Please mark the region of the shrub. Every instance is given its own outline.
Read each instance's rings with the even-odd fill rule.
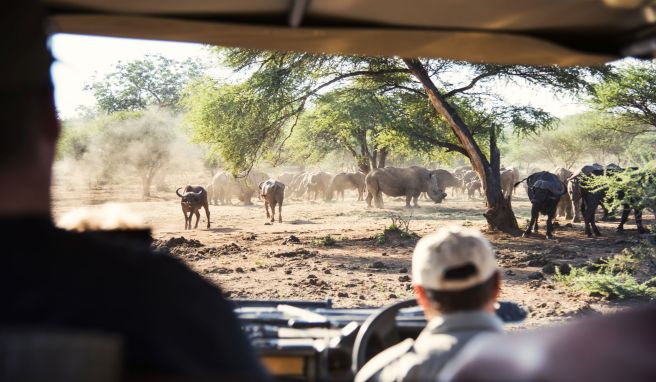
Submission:
[[[562,283],[569,289],[580,292],[584,292],[592,296],[599,296],[609,299],[622,299],[634,297],[647,297],[652,298],[656,297],[656,288],[652,286],[656,278],[656,276],[644,282],[640,282],[636,276],[636,272],[642,265],[642,259],[637,257],[629,250],[625,250],[623,254],[607,258],[602,258],[596,263],[591,263],[586,267],[572,268],[569,274],[563,275],[557,267],[554,281]]]
[[[396,238],[404,240],[409,240],[418,238],[419,236],[415,233],[409,230],[409,225],[413,217],[404,218],[398,215],[393,215],[389,217],[392,221],[392,224],[384,228],[383,232],[379,233],[374,236],[374,240],[379,244],[385,244],[393,238]]]
[[[330,235],[329,234],[325,236],[313,241],[313,244],[317,246],[321,246],[325,247],[334,246],[337,244],[336,240]]]

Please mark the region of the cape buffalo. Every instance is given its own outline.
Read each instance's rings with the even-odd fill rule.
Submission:
[[[187,185],[184,189],[182,195],[180,192],[181,187],[176,190],[176,195],[181,198],[181,205],[184,217],[185,217],[185,229],[191,229],[192,214],[196,216],[196,222],[194,228],[198,228],[198,225],[200,217],[200,213],[199,211],[202,206],[205,210],[207,219],[207,228],[210,229],[210,214],[208,204],[208,198],[207,191],[201,186],[195,186]]]
[[[565,193],[565,186],[556,175],[546,171],[542,171],[531,175],[525,179],[528,186],[528,196],[531,202],[531,219],[522,237],[529,237],[533,229],[537,232],[538,228],[538,218],[540,213],[547,215],[546,239],[553,239],[553,225],[552,221],[556,212],[556,208],[561,196]],[[523,180],[515,184],[515,186],[524,181]]]
[[[603,188],[599,189],[594,189],[586,184],[585,177],[599,176],[609,172],[623,171],[617,167],[598,168],[584,169],[574,174],[570,179],[570,182],[580,189],[581,201],[581,211],[584,221],[584,229],[587,236],[592,237],[593,232],[595,236],[602,236],[596,225],[595,218],[596,210],[607,196],[607,189]],[[642,223],[642,208],[637,208],[629,201],[625,201],[622,205],[623,209],[620,222],[617,228],[617,232],[623,232],[625,224],[631,211],[633,210],[637,228],[640,234],[648,232],[644,227]],[[624,199],[624,191],[620,190],[616,195],[612,195],[613,198]]]

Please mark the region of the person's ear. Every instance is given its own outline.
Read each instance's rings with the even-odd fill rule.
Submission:
[[[417,304],[425,311],[430,308],[430,303],[428,298],[426,294],[426,290],[421,286],[419,285],[415,285],[413,286],[417,301]]]
[[[501,286],[502,276],[501,271],[497,270],[495,276],[495,284],[494,288],[493,301],[497,300],[500,294],[501,290]]]

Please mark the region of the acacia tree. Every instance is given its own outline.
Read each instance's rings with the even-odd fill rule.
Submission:
[[[95,78],[89,83],[85,85],[85,90],[92,92],[100,110],[107,113],[143,110],[150,106],[173,109],[177,109],[184,90],[189,83],[201,75],[203,68],[201,64],[191,59],[179,62],[157,54],[155,55],[146,55],[143,59],[117,63],[111,72],[99,78]]]
[[[609,73],[598,83],[592,89],[590,103],[599,110],[605,113],[609,113],[617,118],[618,123],[610,126],[610,128],[635,135],[647,133],[656,133],[656,63],[650,62],[634,62],[613,67]]]
[[[343,149],[350,153],[354,159],[359,170],[365,173],[385,166],[392,147],[406,146],[399,138],[398,132],[414,121],[409,121],[404,111],[404,101],[395,94],[380,94],[365,84],[359,83],[355,86],[337,89],[321,96],[314,107],[306,113],[299,124],[292,147],[302,155],[309,156],[308,152],[318,152],[321,157],[334,150]],[[307,145],[307,141],[312,141],[314,145]]]
[[[248,141],[250,146],[244,149],[253,160],[258,157],[257,153],[271,148],[270,144],[292,129],[309,102],[319,96],[325,88],[351,85],[353,78],[366,77],[377,84],[380,92],[394,91],[403,94],[419,96],[429,103],[433,116],[449,134],[445,140],[446,134],[419,137],[434,146],[465,155],[482,180],[487,202],[487,210],[484,214],[491,228],[517,232],[517,223],[508,200],[502,197],[499,172],[500,156],[497,141],[503,125],[512,125],[519,133],[533,131],[551,122],[551,116],[542,110],[527,106],[506,105],[489,85],[515,81],[569,91],[580,91],[587,85],[583,78],[593,70],[580,68],[539,67],[476,64],[439,60],[432,60],[331,56],[300,53],[264,52],[239,49],[221,49],[220,53],[224,64],[248,77],[241,85],[243,89],[253,93],[250,100],[255,102],[240,105],[240,109],[247,114],[259,113],[258,118],[248,115],[247,119],[257,119],[257,125],[243,123],[239,126],[257,131],[260,139]],[[268,102],[272,107],[263,115],[261,102]],[[459,79],[466,75],[466,80],[454,81],[454,73],[460,73]],[[222,129],[214,124],[215,131]],[[245,146],[242,140],[238,145]]]

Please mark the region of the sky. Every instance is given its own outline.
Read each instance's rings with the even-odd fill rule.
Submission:
[[[92,80],[95,75],[101,76],[109,72],[118,61],[129,61],[143,58],[146,54],[160,54],[171,59],[182,60],[192,57],[208,59],[210,56],[204,45],[199,44],[159,41],[116,38],[62,34],[56,34],[51,38],[50,45],[56,61],[52,68],[52,74],[55,87],[55,96],[57,108],[60,115],[63,119],[75,117],[79,106],[93,107],[95,102],[91,93],[84,90],[84,85]],[[547,91],[510,86],[498,89],[508,102],[519,104],[530,104],[543,108],[559,118],[584,111],[585,106]]]

